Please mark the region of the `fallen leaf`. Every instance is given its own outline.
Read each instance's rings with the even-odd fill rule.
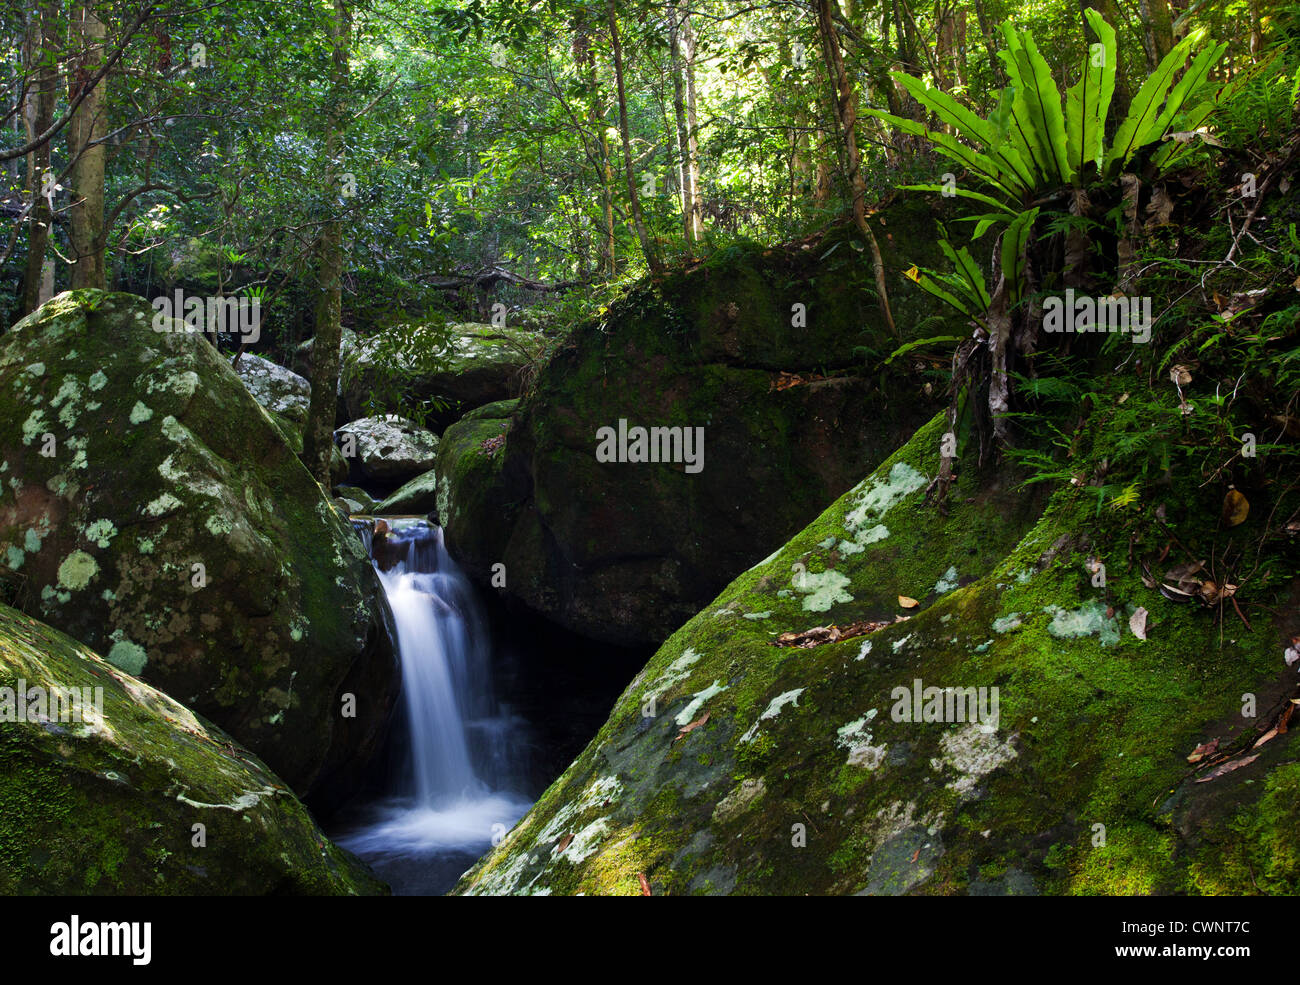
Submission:
[[[920,603],[915,599],[907,596],[899,595],[898,600],[900,606],[908,609],[917,607]]]
[[[1197,746],[1186,758],[1188,763],[1196,763],[1208,756],[1212,755],[1217,752],[1220,740],[1216,737],[1208,742]]]
[[[1280,734],[1278,727],[1273,727],[1261,736],[1252,746],[1252,748],[1258,748],[1274,738]]]
[[[650,885],[644,872],[638,872],[637,874],[640,885],[641,895],[644,896],[652,896]]]
[[[1147,625],[1148,611],[1143,607],[1137,607],[1129,619],[1129,628],[1138,639],[1147,640],[1146,629]]]
[[[1225,526],[1234,527],[1245,521],[1249,512],[1249,503],[1246,496],[1231,486],[1225,496],[1222,512],[1222,518]]]
[[[770,646],[808,648],[869,634],[891,624],[887,622],[862,621],[842,626],[831,625],[815,627],[804,631],[791,631],[783,633],[770,643]]]
[[[1197,779],[1195,782],[1200,783],[1208,782],[1219,777],[1248,765],[1252,763],[1259,758],[1259,754],[1255,754],[1247,757],[1229,761],[1221,765],[1205,776]]]
[[[697,728],[707,723],[710,717],[710,712],[706,712],[703,716],[683,727],[673,741],[675,742]]]
[[[564,851],[572,841],[575,835],[571,832],[564,835],[557,844],[556,849],[558,853],[563,853]]]
[[[1182,564],[1166,570],[1165,582],[1172,581],[1178,584],[1189,583],[1196,583],[1194,576],[1204,568],[1205,560]]]

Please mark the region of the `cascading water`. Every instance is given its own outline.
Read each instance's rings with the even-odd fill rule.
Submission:
[[[372,806],[361,826],[339,837],[340,843],[365,858],[399,892],[441,892],[527,810],[531,802],[520,795],[519,722],[500,710],[493,694],[490,674],[491,642],[472,587],[445,550],[441,529],[420,521],[393,521],[391,530],[372,551],[386,560],[376,565],[395,619],[403,685],[403,713],[409,758],[397,795]]]

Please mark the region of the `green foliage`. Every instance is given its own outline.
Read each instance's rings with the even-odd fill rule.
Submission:
[[[1206,32],[1198,29],[1179,42],[1144,83],[1106,149],[1107,120],[1115,88],[1117,55],[1114,29],[1093,9],[1084,12],[1100,39],[1084,57],[1077,83],[1068,89],[1063,100],[1052,73],[1029,32],[1002,24],[1006,47],[999,53],[1011,85],[1003,89],[996,110],[984,119],[949,94],[898,71],[890,75],[953,133],[934,130],[925,124],[872,108],[865,111],[902,131],[926,138],[938,151],[974,173],[990,190],[989,194],[954,188],[956,195],[993,205],[1009,216],[1017,216],[1036,199],[1063,187],[1080,187],[1094,179],[1112,180],[1137,152],[1161,139],[1226,50],[1226,43],[1203,48]],[[1197,127],[1208,119],[1210,103],[1193,110]],[[1197,52],[1189,67],[1182,69],[1191,52]],[[935,186],[911,186],[928,191],[940,190]]]

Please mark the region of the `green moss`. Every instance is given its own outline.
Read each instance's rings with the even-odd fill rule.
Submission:
[[[102,688],[102,712],[69,721],[0,723],[0,893],[15,894],[375,893],[383,889],[356,861],[327,842],[301,804],[255,756],[234,744],[230,737],[157,690],[120,672],[77,642],[7,607],[0,606],[0,686],[63,687]],[[192,845],[194,824],[206,827],[207,848]]]

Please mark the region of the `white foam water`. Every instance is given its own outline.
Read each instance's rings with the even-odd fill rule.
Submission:
[[[393,876],[414,859],[444,861],[431,881],[444,882],[497,841],[531,805],[529,800],[517,793],[510,748],[519,723],[496,707],[490,680],[491,641],[471,585],[446,552],[440,528],[414,521],[394,524],[390,537],[405,548],[405,556],[380,577],[394,616],[400,660],[409,763],[399,794],[371,806],[365,825],[337,838],[340,844],[365,858],[400,891],[410,880]]]

